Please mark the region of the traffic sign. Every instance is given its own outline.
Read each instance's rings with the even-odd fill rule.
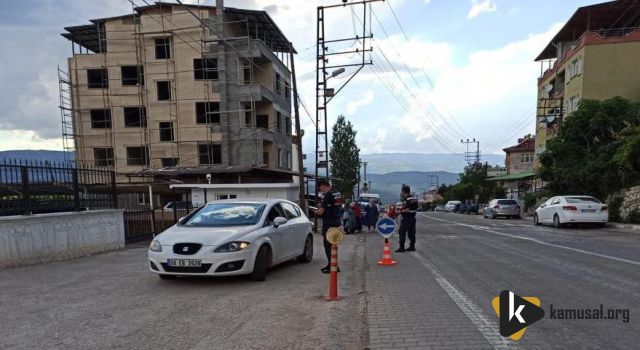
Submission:
[[[376,224],[376,229],[379,234],[385,238],[389,238],[395,232],[396,228],[396,223],[393,219],[389,218],[381,218]]]

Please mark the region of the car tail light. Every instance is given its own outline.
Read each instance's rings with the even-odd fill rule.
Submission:
[[[608,210],[608,206],[604,205],[601,207],[601,211],[607,211]]]
[[[574,211],[578,209],[577,208],[576,206],[563,206],[563,208],[562,206],[563,210],[570,210]]]
[[[499,205],[496,205],[492,208],[497,209],[501,208],[500,207]]]

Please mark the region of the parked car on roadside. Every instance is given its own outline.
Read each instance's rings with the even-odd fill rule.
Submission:
[[[455,201],[449,201],[445,204],[445,208],[447,212],[456,212],[459,210],[461,203],[460,201]]]
[[[473,203],[469,204],[462,204],[460,208],[460,213],[467,214],[478,214],[478,205]]]
[[[484,218],[489,218],[494,219],[498,217],[513,218],[521,218],[520,207],[516,200],[510,199],[493,199],[484,209]]]
[[[174,278],[179,275],[239,275],[248,274],[253,280],[264,281],[268,268],[294,258],[303,263],[311,262],[313,255],[313,243],[312,226],[309,220],[295,203],[289,201],[276,199],[262,200],[243,200],[234,199],[211,202],[178,221],[178,223],[155,237],[151,243],[148,252],[150,271],[158,275],[162,279]]]
[[[446,211],[446,209],[445,205],[439,205],[434,208],[434,212],[442,212]]]
[[[605,226],[608,220],[608,206],[602,203],[596,198],[588,196],[575,195],[577,196],[558,196],[550,198],[537,208],[534,214],[534,224],[538,225],[545,224],[551,224],[555,227],[558,228],[566,224],[586,223],[593,224],[600,226]]]

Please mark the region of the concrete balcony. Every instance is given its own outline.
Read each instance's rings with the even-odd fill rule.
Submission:
[[[232,85],[228,87],[230,96],[238,96],[241,102],[250,102],[253,97],[253,101],[266,101],[274,103],[280,106],[289,112],[291,108],[291,101],[278,93],[260,84],[246,84],[244,85]]]

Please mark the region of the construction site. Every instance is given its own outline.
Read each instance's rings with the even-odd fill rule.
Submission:
[[[131,0],[132,12],[121,16],[89,20],[90,24],[65,27],[62,35],[71,42],[72,55],[68,60],[68,67],[58,69],[63,140],[65,151],[75,151],[75,162],[113,169],[117,175],[118,191],[124,196],[145,193],[151,184],[158,196],[169,195],[167,183],[230,183],[291,182],[297,167],[297,139],[293,132],[296,125],[292,120],[292,67],[295,49],[266,12],[225,7],[223,1],[218,0],[215,7],[162,2],[138,4]]]

